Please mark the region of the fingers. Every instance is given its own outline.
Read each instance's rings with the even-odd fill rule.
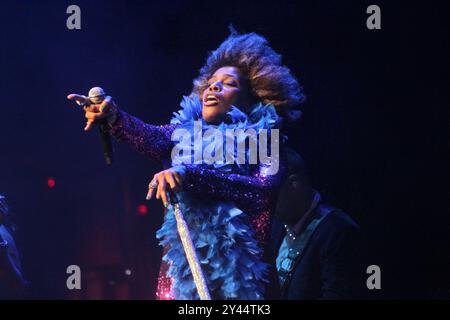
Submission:
[[[150,188],[149,188],[146,198],[146,200],[148,200],[152,199],[155,195],[157,189],[156,187],[152,187]]]
[[[165,176],[165,178],[171,189],[173,190],[177,187],[177,183],[174,177],[171,173],[166,173]]]
[[[89,98],[83,95],[75,94],[69,94],[67,97],[68,100],[76,101],[80,105],[82,105],[85,112],[85,116],[87,120],[84,130],[87,131],[91,130],[96,121],[107,117],[112,115],[111,110],[116,107],[114,102],[111,96],[107,96],[100,104],[91,104]]]
[[[115,105],[113,101],[111,96],[106,96],[105,98],[99,106],[99,111],[102,112],[109,112]]]
[[[157,190],[157,181],[155,177],[157,175],[155,175],[149,184],[148,188],[148,192],[146,198],[146,200],[149,200],[153,198],[154,197]]]
[[[100,112],[108,112],[111,108],[111,97],[108,96],[100,103],[99,108]]]
[[[156,198],[162,200],[164,206],[167,207],[169,203],[166,191],[167,185],[164,176],[160,176],[159,180],[158,181],[158,187],[157,194]]]
[[[68,100],[72,100],[77,102],[77,103],[82,105],[83,104],[87,103],[89,100],[89,98],[83,95],[75,94],[69,94],[67,97]]]
[[[147,200],[152,199],[156,195],[156,199],[161,199],[166,208],[171,202],[171,193],[179,191],[181,188],[181,176],[176,172],[174,172],[169,169],[159,173],[155,175],[152,181],[149,186],[150,186],[154,186],[151,189],[150,187],[146,197]],[[153,181],[157,182],[156,186]]]
[[[94,121],[92,120],[88,120],[86,123],[86,125],[84,129],[84,131],[88,131],[93,127],[94,123]]]
[[[157,186],[156,199],[160,199],[161,198],[160,194],[161,190],[161,180],[162,176],[160,174],[156,174],[158,175],[155,175],[154,180],[155,178],[157,182]]]
[[[107,115],[103,113],[95,113],[97,112],[86,111],[85,116],[85,118],[88,120],[84,129],[85,131],[89,131],[93,126],[95,122],[96,121],[105,118]],[[87,107],[84,109],[87,110]]]
[[[174,177],[177,183],[177,190],[181,189],[182,185],[182,179],[181,175],[177,172],[174,172]]]
[[[170,170],[165,171],[164,174],[165,181],[166,181],[170,188],[165,191],[169,194],[169,197],[171,192],[177,192],[181,191],[182,186],[181,182],[181,178],[179,174],[169,169]],[[170,202],[170,197],[169,199]]]
[[[87,119],[95,121],[98,120],[105,118],[108,115],[104,113],[103,113],[88,111],[86,111],[85,116]]]
[[[100,113],[100,110],[99,105],[89,104],[91,105],[87,105],[83,107],[83,110],[86,112]]]

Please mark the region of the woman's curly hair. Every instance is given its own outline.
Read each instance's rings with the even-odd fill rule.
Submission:
[[[248,79],[252,96],[255,100],[263,102],[265,104],[272,104],[276,109],[279,115],[290,118],[295,118],[295,113],[291,113],[291,108],[299,105],[305,98],[302,88],[297,80],[286,66],[282,65],[281,56],[272,49],[265,38],[255,33],[239,34],[231,27],[231,34],[217,49],[209,53],[206,63],[200,70],[200,74],[193,82],[194,85],[192,93],[201,96],[203,92],[208,86],[207,82],[216,70],[224,66],[233,66],[238,68]]]

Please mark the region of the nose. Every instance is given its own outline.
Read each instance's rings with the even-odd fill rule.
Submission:
[[[222,90],[222,86],[220,82],[218,81],[217,81],[213,83],[208,87],[209,91],[218,92],[220,92]]]

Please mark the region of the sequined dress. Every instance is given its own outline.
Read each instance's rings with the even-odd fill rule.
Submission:
[[[185,166],[182,198],[183,210],[213,299],[278,299],[278,286],[274,258],[269,249],[270,228],[278,191],[284,171],[284,163],[281,156],[278,173],[274,174],[267,174],[267,164],[248,165],[244,170],[217,168],[210,166],[189,164]],[[188,128],[193,121],[201,118],[201,105],[198,100],[185,97],[181,104],[182,108],[169,124],[157,126],[148,124],[120,110],[116,121],[111,126],[111,133],[118,141],[126,143],[143,155],[160,162],[170,161],[174,142],[170,139],[174,130],[183,126]],[[156,235],[164,249],[164,254],[158,279],[157,299],[199,299],[179,239],[173,214],[169,209],[166,213],[163,225]],[[260,105],[255,114],[261,127],[267,127],[277,116],[273,107]]]

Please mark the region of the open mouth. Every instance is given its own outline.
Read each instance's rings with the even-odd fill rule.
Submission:
[[[219,101],[217,97],[213,95],[207,95],[203,101],[205,106],[213,106],[218,105]]]

